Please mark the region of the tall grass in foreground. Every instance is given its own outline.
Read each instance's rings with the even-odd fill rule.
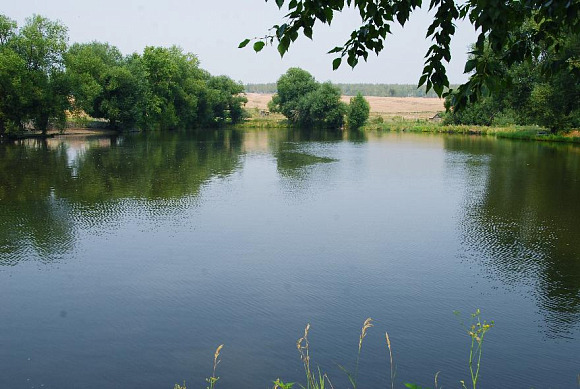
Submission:
[[[487,322],[481,318],[481,313],[479,309],[471,315],[467,324],[460,318],[460,322],[470,339],[468,365],[470,376],[470,381],[469,389],[477,389],[478,382],[480,375],[482,360],[484,339],[486,334],[494,325],[494,321]],[[296,385],[303,389],[335,389],[328,375],[322,371],[319,366],[313,367],[311,358],[309,338],[310,324],[307,324],[302,337],[298,339],[296,344],[304,370],[306,384],[291,382],[284,383],[280,378],[273,381],[273,389],[291,389]],[[370,317],[364,321],[359,338],[358,351],[353,371],[352,373],[342,366],[338,366],[347,374],[352,389],[357,389],[358,369],[363,343],[369,329],[373,327],[373,321]],[[222,344],[215,350],[212,376],[206,379],[208,385],[205,389],[215,389],[219,378],[216,374],[217,367],[220,362],[220,353],[224,345]],[[385,336],[390,362],[390,388],[395,389],[396,369],[391,341],[387,331]],[[412,383],[403,383],[407,389],[427,389]],[[438,378],[440,371],[434,375],[434,388],[439,389]],[[466,382],[460,380],[461,389],[468,389]],[[185,381],[183,386],[176,384],[173,389],[186,389]],[[578,385],[580,388],[580,375],[578,375]],[[457,311],[453,313],[460,315]]]
[[[481,320],[479,308],[475,313],[471,315],[472,321],[471,325],[468,329],[462,321],[463,326],[471,338],[469,358],[469,368],[471,376],[472,388],[476,389],[480,371],[484,337],[487,332],[493,327],[494,322],[487,323],[485,320]],[[463,389],[467,389],[464,381],[460,381]]]

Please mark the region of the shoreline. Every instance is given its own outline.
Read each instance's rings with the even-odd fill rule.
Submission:
[[[0,140],[14,141],[30,139],[37,139],[41,140],[46,139],[50,139],[59,136],[106,136],[117,135],[123,132],[109,129],[102,129],[82,127],[75,127],[71,128],[67,128],[65,131],[53,130],[49,130],[46,134],[36,131],[0,135]]]
[[[422,133],[455,134],[469,135],[492,136],[497,138],[547,142],[572,143],[576,144],[580,143],[580,130],[574,130],[564,133],[563,132],[552,134],[537,126],[519,126],[499,127],[483,126],[449,125],[423,120],[387,120],[383,122],[368,123],[359,130],[365,132],[399,132]],[[96,128],[75,127],[67,129],[63,132],[56,130],[51,130],[45,135],[37,132],[14,134],[6,134],[0,136],[0,140],[14,141],[30,139],[48,139],[56,137],[89,136],[113,136],[135,131],[120,131],[108,129]],[[296,128],[282,116],[274,113],[271,117],[252,117],[242,123],[227,127],[231,128],[252,129],[289,129]]]
[[[571,143],[580,143],[580,129],[572,130],[568,132],[561,132],[553,134],[538,126],[509,126],[503,127],[481,126],[453,125],[446,125],[439,123],[426,120],[387,119],[383,122],[367,123],[358,131],[397,132],[426,133],[453,134],[491,136],[498,138],[548,142]],[[294,128],[295,127],[280,115],[273,115],[273,117],[251,118],[238,126],[239,128],[270,129]]]

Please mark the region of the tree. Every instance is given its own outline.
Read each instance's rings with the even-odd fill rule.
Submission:
[[[22,88],[23,82],[22,78],[25,73],[26,69],[24,60],[14,51],[12,43],[17,31],[17,26],[15,22],[3,15],[0,15],[0,135],[11,130],[19,130],[22,126],[21,118],[23,111],[23,102]]]
[[[447,123],[484,125],[499,124],[519,124],[523,125],[534,124],[544,126],[554,131],[580,126],[580,76],[575,69],[575,64],[580,56],[580,35],[567,35],[560,38],[561,47],[557,52],[552,48],[543,44],[537,44],[538,54],[532,60],[519,62],[509,65],[502,62],[502,57],[486,51],[486,61],[498,70],[498,77],[505,85],[501,92],[468,104],[464,109],[448,113],[445,119]],[[451,108],[451,97],[447,98],[446,105]]]
[[[341,100],[341,94],[340,89],[328,82],[319,85],[315,90],[308,93],[298,100],[298,113],[297,111],[298,124],[307,127],[320,127],[332,129],[337,129],[343,127],[344,123],[344,117],[347,112],[347,107]]]
[[[20,122],[30,118],[36,127],[46,134],[50,119],[56,119],[62,123],[65,119],[64,111],[69,105],[69,88],[64,72],[64,66],[63,55],[67,48],[68,35],[66,27],[59,23],[50,20],[38,15],[34,15],[27,19],[25,24],[14,38],[10,40],[9,46],[24,62],[24,72],[21,76],[22,84],[21,89],[23,105],[22,110],[19,114]]]
[[[370,111],[370,106],[368,102],[362,95],[363,94],[358,93],[356,97],[351,98],[348,113],[348,124],[349,128],[353,129],[357,129],[363,126],[368,119]]]
[[[274,112],[279,112],[292,121],[297,121],[298,107],[299,100],[307,94],[316,90],[318,86],[316,81],[310,73],[300,68],[291,68],[277,80],[277,91],[272,100],[273,104],[269,106],[270,110]]]
[[[341,93],[340,89],[330,83],[319,84],[310,73],[300,68],[291,68],[277,80],[278,93],[274,95],[268,106],[272,112],[281,112],[289,121],[302,126],[311,127],[339,128],[343,126],[346,112],[346,105],[340,101]]]
[[[117,48],[106,43],[94,42],[83,44],[76,43],[71,46],[65,55],[65,62],[67,74],[71,82],[73,97],[74,95],[74,107],[81,110],[94,117],[101,117],[99,105],[103,98],[104,87],[105,79],[109,70],[120,66],[123,58],[121,54]]]
[[[247,102],[247,98],[242,94],[244,91],[244,87],[241,83],[237,83],[227,76],[212,76],[207,83],[209,88],[217,91],[216,98],[213,109],[215,118],[222,121],[230,120],[231,123],[235,124],[241,122],[244,114],[243,105]]]
[[[430,0],[429,9],[434,11],[433,21],[427,29],[427,36],[434,42],[427,52],[423,73],[419,81],[419,86],[425,85],[429,91],[432,87],[439,96],[451,95],[453,105],[459,108],[501,88],[502,82],[498,77],[497,68],[488,66],[484,52],[487,47],[494,54],[501,55],[508,65],[531,58],[536,53],[533,43],[543,42],[558,52],[562,33],[580,34],[580,0],[559,1],[547,0],[468,0],[462,3],[451,0]],[[288,10],[285,22],[272,28],[272,32],[253,44],[255,52],[262,50],[266,43],[277,44],[278,51],[283,56],[298,37],[300,32],[312,40],[314,26],[317,21],[330,25],[335,14],[351,6],[358,10],[361,18],[361,24],[344,44],[329,51],[338,55],[333,62],[334,70],[340,66],[345,57],[350,67],[355,67],[361,58],[366,60],[370,51],[378,54],[384,49],[384,42],[394,23],[404,26],[411,14],[423,5],[422,0],[275,0],[279,9],[287,2]],[[451,60],[450,46],[455,30],[455,22],[468,18],[479,34],[470,60],[465,65],[465,73],[472,73],[468,81],[451,94],[445,89],[450,87],[444,62]],[[530,19],[536,22],[535,28],[522,33],[521,27]],[[245,39],[238,47],[245,47],[251,40]]]
[[[87,44],[73,44],[66,54],[65,59],[67,74],[71,83],[75,110],[84,112],[92,117],[108,119],[112,128],[132,128],[142,124],[145,108],[147,87],[146,82],[146,75],[137,57],[133,56],[125,58],[116,47],[112,46],[107,43],[92,42]]]
[[[187,129],[203,126],[214,126],[225,122],[236,123],[242,120],[244,115],[243,105],[247,102],[242,85],[225,76],[214,77],[208,72],[199,67],[199,60],[194,54],[186,53],[179,47],[146,47],[142,55],[134,54],[126,57],[115,47],[107,43],[93,42],[85,44],[74,44],[67,49],[67,30],[65,26],[37,15],[32,16],[21,29],[8,17],[0,15],[0,134],[10,131],[21,131],[32,125],[45,135],[50,124],[64,125],[69,111],[107,120],[112,128],[171,129]]]
[[[0,15],[0,46],[5,47],[16,33],[17,25],[15,21],[11,19],[4,15]]]

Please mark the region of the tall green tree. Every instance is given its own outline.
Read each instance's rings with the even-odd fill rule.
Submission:
[[[280,112],[290,120],[293,121],[298,121],[298,108],[299,100],[306,95],[314,91],[318,88],[318,84],[312,75],[308,72],[299,68],[291,68],[277,80],[277,93],[273,96],[271,105],[269,103],[269,109],[274,112]]]
[[[23,104],[24,104],[22,92],[23,76],[26,70],[25,63],[23,59],[15,52],[13,45],[13,41],[17,33],[17,26],[16,22],[3,15],[0,15],[0,135],[4,133],[8,130],[16,130],[22,127],[21,117],[23,112]]]
[[[244,116],[243,105],[247,102],[247,98],[243,95],[244,87],[241,83],[237,83],[227,76],[212,76],[208,82],[208,87],[217,91],[216,95],[217,99],[214,103],[214,113],[215,117],[222,121],[229,120],[234,124],[242,121]]]
[[[299,125],[307,127],[320,127],[334,129],[342,128],[344,124],[344,118],[347,112],[346,104],[341,101],[341,94],[340,89],[333,85],[329,81],[321,84],[314,90],[301,97],[298,102],[298,112],[297,116]]]
[[[319,84],[310,73],[300,68],[291,68],[277,80],[277,87],[278,93],[274,95],[268,106],[271,111],[282,113],[290,122],[307,127],[339,128],[343,126],[346,112],[346,105],[340,101],[341,93],[340,89],[329,83]]]
[[[134,56],[124,58],[117,48],[106,43],[92,42],[87,44],[73,44],[65,56],[67,74],[71,83],[75,110],[84,112],[93,117],[107,119],[113,128],[130,128],[142,125],[147,96],[146,74],[139,59]]]
[[[20,113],[21,121],[29,119],[34,123],[35,127],[41,130],[44,135],[47,131],[50,119],[56,119],[62,123],[65,118],[65,110],[69,105],[69,86],[65,77],[63,56],[67,48],[68,37],[67,28],[63,25],[38,15],[34,15],[29,18],[16,36],[11,40],[9,45],[19,56],[24,61],[25,69],[21,79],[23,109]]]
[[[369,117],[370,111],[370,106],[367,100],[363,97],[361,93],[358,93],[355,97],[351,98],[348,110],[348,125],[350,129],[358,129],[365,124]]]

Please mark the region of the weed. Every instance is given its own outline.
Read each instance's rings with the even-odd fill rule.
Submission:
[[[295,383],[285,383],[278,378],[274,382],[273,380],[274,385],[273,389],[291,389],[294,384]]]
[[[214,359],[213,372],[212,376],[208,378],[206,378],[206,382],[208,382],[209,386],[208,385],[207,389],[214,389],[216,384],[219,379],[220,378],[216,376],[216,372],[217,366],[220,362],[219,358],[221,350],[222,349],[224,345],[222,344],[217,347],[217,348],[214,355]]]
[[[304,336],[297,340],[297,348],[300,354],[301,360],[303,364],[306,376],[307,386],[299,385],[305,389],[324,389],[327,381],[332,389],[333,389],[332,385],[326,373],[323,374],[318,366],[317,370],[317,374],[313,373],[311,368],[310,361],[310,354],[308,337],[308,333],[310,328],[310,324],[307,325],[304,332]]]
[[[396,373],[396,369],[394,365],[392,349],[390,339],[388,333],[389,332],[385,332],[385,335],[390,358],[390,371],[391,389],[394,389],[394,384]]]
[[[469,366],[472,384],[472,388],[476,389],[480,371],[484,339],[485,335],[494,325],[494,321],[488,322],[481,319],[481,313],[478,308],[475,313],[471,314],[471,322],[468,328],[463,321],[461,321],[462,325],[471,339],[469,358]],[[467,389],[464,381],[460,381],[463,389]],[[460,315],[456,310],[455,314]]]
[[[365,320],[361,329],[361,333],[359,337],[359,343],[357,356],[355,364],[354,376],[344,367],[339,365],[340,368],[346,373],[351,384],[353,389],[357,389],[357,383],[359,364],[362,347],[363,341],[366,336],[368,329],[374,326],[370,317]]]

